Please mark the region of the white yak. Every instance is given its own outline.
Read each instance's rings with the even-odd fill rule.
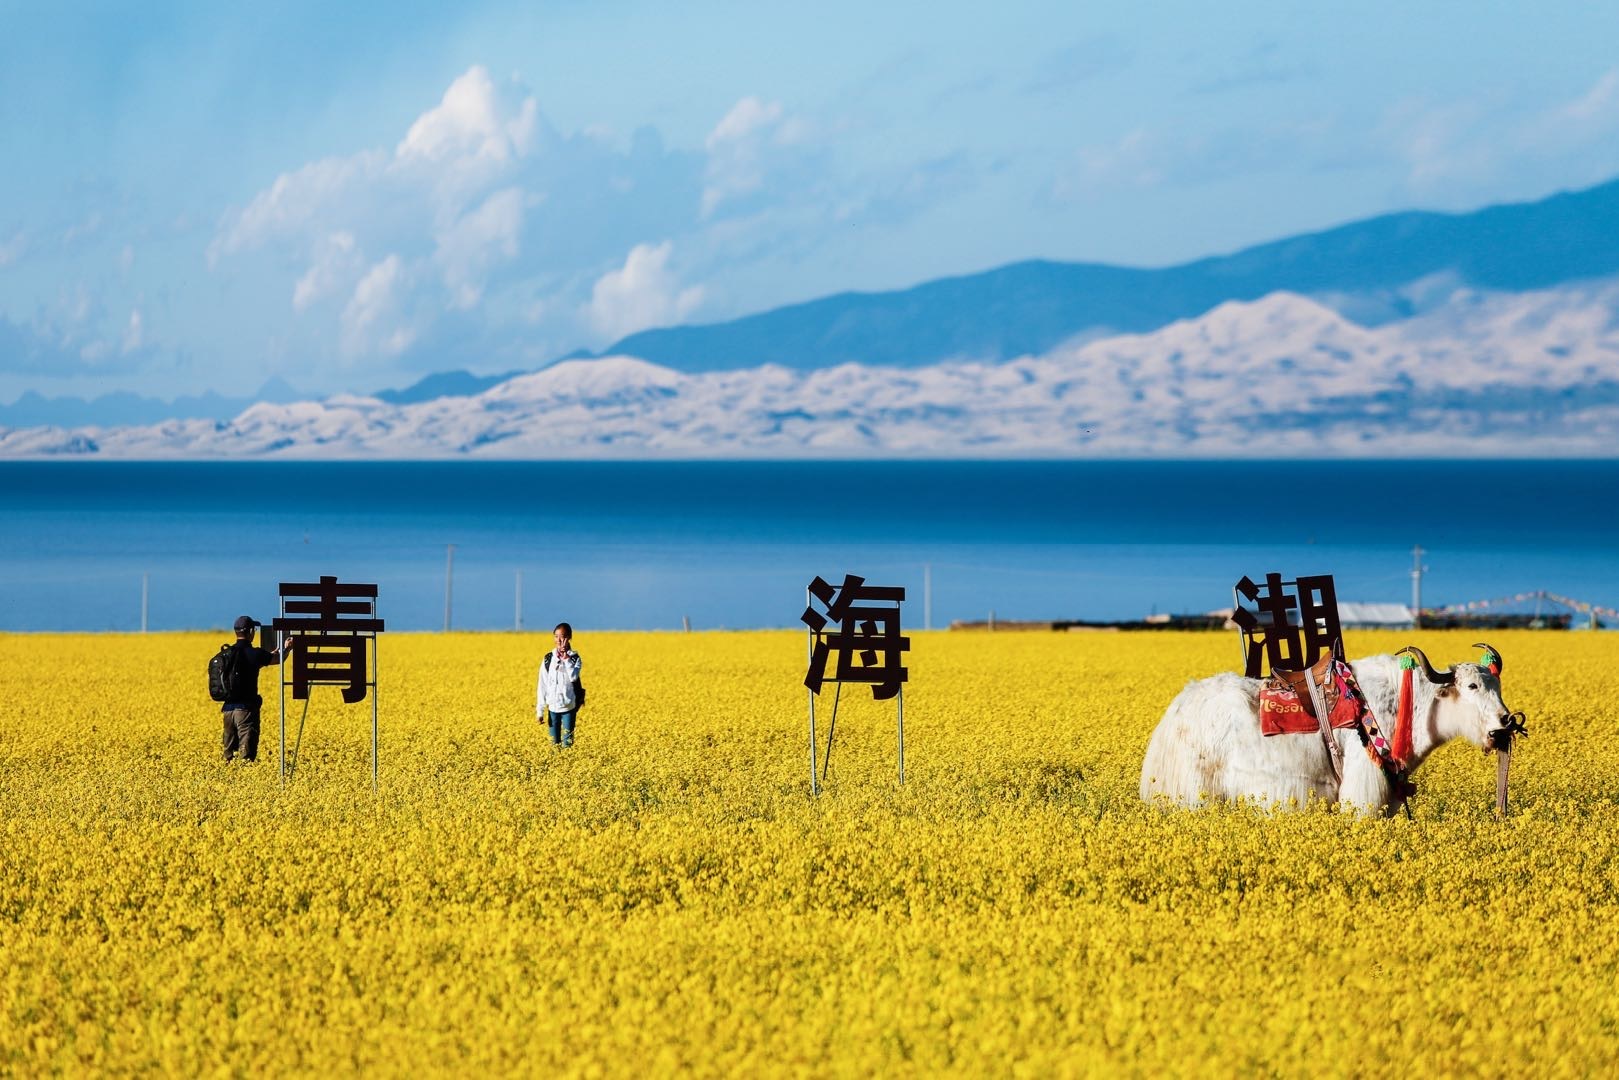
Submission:
[[[1143,801],[1198,806],[1213,800],[1305,805],[1312,797],[1365,813],[1394,813],[1404,803],[1405,793],[1394,790],[1379,765],[1371,759],[1355,729],[1335,729],[1331,732],[1342,752],[1343,776],[1339,784],[1319,734],[1261,735],[1258,702],[1262,680],[1225,673],[1190,683],[1171,703],[1148,743],[1139,790]],[[1462,663],[1437,673],[1419,649],[1408,649],[1419,662],[1413,681],[1412,757],[1407,763],[1408,776],[1432,751],[1455,738],[1464,738],[1486,752],[1515,728],[1518,715],[1505,708],[1501,694],[1499,652],[1481,644],[1496,658],[1495,673],[1478,664]],[[1351,662],[1355,677],[1384,736],[1393,741],[1402,672],[1395,655],[1376,655]]]

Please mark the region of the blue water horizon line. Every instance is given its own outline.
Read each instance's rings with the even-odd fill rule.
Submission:
[[[430,630],[441,626],[447,545],[454,544],[456,627],[497,630],[515,625],[519,573],[525,626],[553,620],[632,629],[679,627],[792,628],[808,580],[854,573],[917,590],[931,573],[936,626],[958,619],[1133,621],[1151,612],[1196,613],[1229,606],[1230,585],[1242,575],[1334,573],[1341,600],[1406,601],[1414,546],[1426,549],[1425,606],[1542,590],[1619,607],[1619,571],[1614,568],[1619,461],[1603,459],[1427,459],[1351,461],[1131,460],[493,462],[477,461],[193,462],[0,462],[0,629],[130,629],[137,625],[140,581],[149,581],[152,627],[210,628],[273,604],[275,582],[330,574],[383,584],[392,626]]]

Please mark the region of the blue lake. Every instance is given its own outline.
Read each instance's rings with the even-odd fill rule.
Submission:
[[[447,545],[454,544],[451,623],[465,629],[511,628],[519,616],[530,629],[566,619],[581,628],[746,627],[795,625],[809,579],[853,573],[909,589],[906,626],[962,619],[1138,618],[1153,611],[1199,612],[1230,604],[1231,584],[1242,575],[1334,573],[1340,600],[1409,602],[1413,545],[1425,548],[1424,603],[1442,605],[1541,589],[1619,607],[1619,462],[1204,462],[170,463],[0,463],[0,630],[138,630],[144,575],[151,629],[221,627],[237,614],[274,615],[278,583],[327,575],[379,584],[381,613],[391,629],[435,629],[444,625]],[[924,573],[931,579],[931,611],[923,610]]]

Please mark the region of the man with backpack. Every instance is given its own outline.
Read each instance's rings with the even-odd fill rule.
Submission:
[[[564,621],[556,626],[553,633],[556,648],[544,656],[539,673],[536,710],[537,719],[548,717],[549,734],[553,744],[564,748],[573,746],[575,723],[579,708],[584,704],[585,690],[580,680],[581,662],[579,655],[571,649],[572,627]]]
[[[296,636],[290,636],[273,652],[253,645],[255,629],[263,624],[243,614],[234,623],[236,642],[222,647],[210,665],[210,695],[222,701],[224,758],[228,763],[239,753],[242,760],[249,763],[256,760],[260,729],[260,713],[263,701],[258,691],[258,677],[260,669],[279,663],[282,656],[294,647]]]

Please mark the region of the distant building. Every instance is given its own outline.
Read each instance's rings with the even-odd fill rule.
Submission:
[[[1341,625],[1346,628],[1370,629],[1374,628],[1393,629],[1412,629],[1415,625],[1414,613],[1407,605],[1396,603],[1375,603],[1342,602],[1338,605]]]
[[[1413,629],[1415,624],[1412,611],[1408,606],[1397,603],[1338,602],[1339,622],[1344,629]],[[1206,616],[1183,616],[1165,617],[1180,620],[1222,619],[1223,629],[1236,629],[1236,623],[1231,621],[1232,609],[1225,608],[1211,612]],[[1258,617],[1261,624],[1268,624],[1269,613],[1259,612]]]

